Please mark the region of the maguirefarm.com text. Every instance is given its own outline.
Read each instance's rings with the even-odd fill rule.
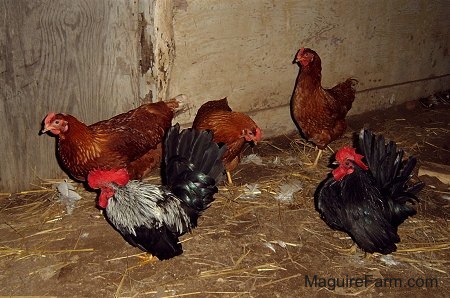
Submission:
[[[377,278],[372,275],[364,275],[360,277],[353,277],[347,276],[338,278],[330,277],[320,277],[316,275],[305,275],[304,282],[305,287],[327,288],[330,290],[334,290],[339,287],[344,288],[359,288],[371,286],[372,284],[376,287],[393,288],[401,287],[414,288],[438,288],[438,282],[437,278],[422,278],[418,277],[406,278]]]

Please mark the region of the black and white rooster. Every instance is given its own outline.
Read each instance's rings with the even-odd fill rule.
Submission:
[[[203,211],[208,208],[218,190],[216,186],[224,176],[224,168],[221,158],[226,149],[225,145],[221,148],[212,141],[213,137],[211,132],[186,129],[180,132],[179,124],[171,127],[166,136],[164,144],[164,161],[162,167],[163,185],[155,185],[133,180],[129,181],[129,177],[126,169],[108,170],[95,170],[90,172],[88,176],[88,183],[91,188],[100,189],[98,205],[105,210],[105,215],[107,219],[122,235],[129,243],[151,254],[161,260],[168,259],[181,254],[183,250],[178,237],[190,231],[197,226],[197,220]]]
[[[397,148],[396,142],[391,141],[386,144],[383,136],[376,136],[368,130],[364,129],[360,132],[358,148],[361,154],[356,153],[356,148],[345,147],[336,152],[336,161],[338,166],[327,179],[323,181],[316,191],[315,198],[316,207],[322,218],[331,228],[348,233],[360,248],[367,253],[378,252],[384,254],[392,253],[397,249],[396,244],[401,241],[397,232],[398,228],[408,217],[417,214],[413,204],[418,200],[416,195],[424,186],[423,182],[410,183],[412,172],[417,162],[415,156],[403,161],[403,150]],[[364,157],[367,164],[362,161]]]

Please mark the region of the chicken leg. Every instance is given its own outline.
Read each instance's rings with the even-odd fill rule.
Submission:
[[[317,149],[319,150],[316,158],[312,166],[312,167],[316,167],[321,156],[324,150],[322,149]],[[328,144],[327,147],[333,154],[334,152],[334,151]]]
[[[323,152],[323,151],[324,150],[320,149],[319,148],[318,153],[314,162],[312,166],[312,167],[316,167],[321,156]]]
[[[226,169],[226,174],[228,183],[229,185],[233,185],[231,174],[231,172],[227,170]]]
[[[356,243],[353,243],[353,244],[350,248],[346,249],[339,249],[340,252],[344,254],[353,255],[355,254],[357,250],[357,246]]]

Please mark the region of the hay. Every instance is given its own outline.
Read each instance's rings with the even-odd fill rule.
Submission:
[[[198,292],[193,292],[175,295],[163,296],[160,297],[163,298],[169,298],[184,297],[198,295],[212,294],[217,295],[237,295],[250,294],[250,292],[245,292],[247,291],[241,292],[237,292],[239,291],[234,292],[230,291],[196,291]],[[155,292],[148,292],[151,293],[155,294]]]
[[[290,279],[295,278],[297,278],[304,275],[302,274],[297,274],[287,277],[275,280],[273,280],[269,282],[264,283],[260,285],[257,286],[259,287],[266,287],[266,286],[281,282],[283,282]]]
[[[85,252],[93,252],[94,250],[93,248],[79,249],[54,250],[32,250],[16,248],[4,247],[0,247],[0,258],[10,256],[14,256],[18,258],[18,260],[20,260],[26,257],[33,256],[46,256],[52,254],[67,254]]]
[[[204,278],[208,278],[221,276],[236,275],[251,275],[263,273],[268,271],[287,270],[281,267],[276,264],[272,263],[258,265],[248,268],[237,268],[234,266],[222,269],[214,270],[202,271],[199,275],[199,277]]]
[[[429,252],[434,251],[445,250],[450,249],[450,243],[439,243],[441,244],[436,244],[431,246],[423,247],[418,247],[407,249],[399,249],[398,248],[397,253],[408,252]]]

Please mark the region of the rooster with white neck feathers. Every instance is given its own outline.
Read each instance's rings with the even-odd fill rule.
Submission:
[[[108,170],[95,170],[90,172],[88,176],[89,187],[100,190],[98,205],[105,210],[105,215],[107,219],[122,236],[131,244],[151,254],[161,260],[168,259],[183,253],[178,237],[190,231],[197,226],[197,220],[203,211],[208,208],[218,190],[216,185],[223,179],[225,170],[221,158],[227,146],[220,147],[212,141],[213,137],[211,132],[186,129],[180,132],[178,123],[168,131],[164,144],[164,161],[162,166],[163,180],[163,185],[154,185],[135,180],[130,181],[126,169]]]

